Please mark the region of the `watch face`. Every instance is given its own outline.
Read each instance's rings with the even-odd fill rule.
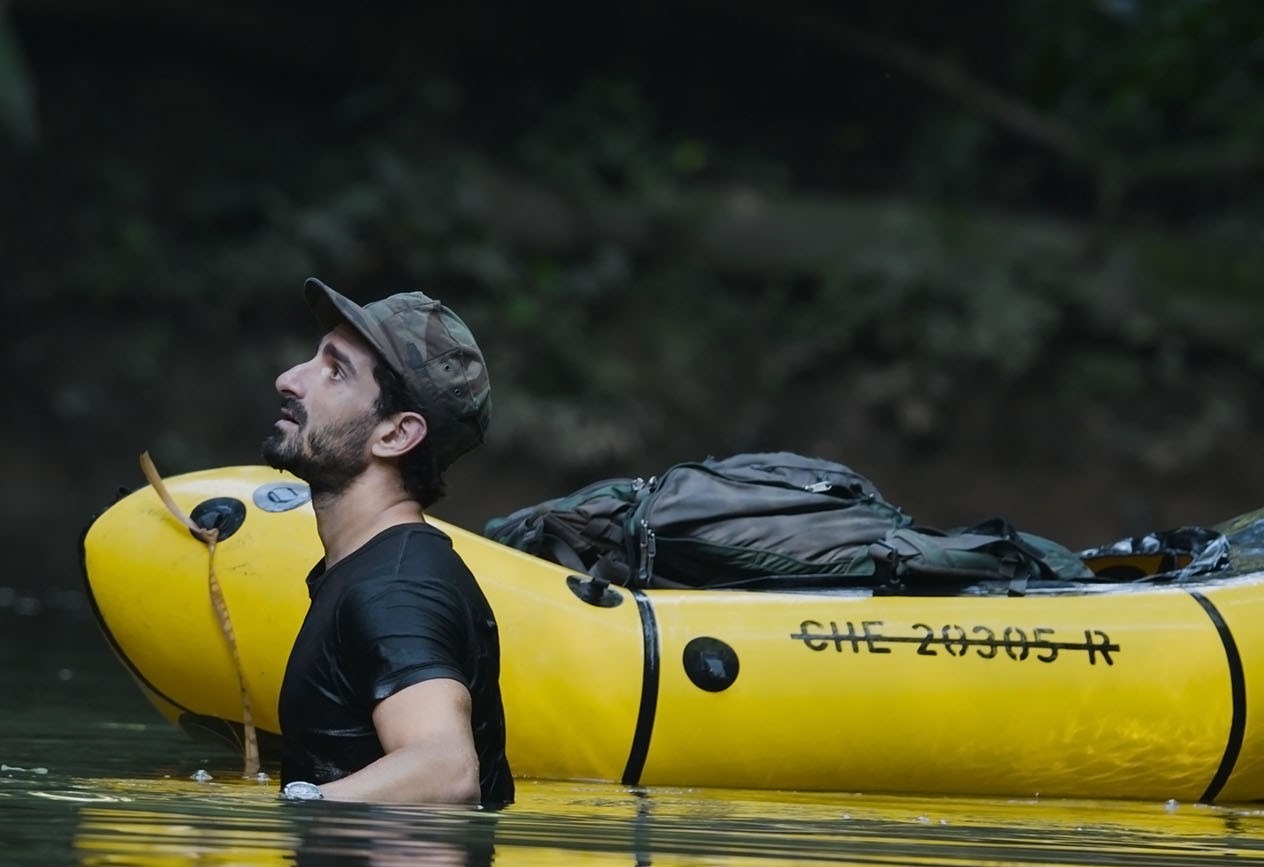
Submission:
[[[296,781],[288,784],[282,789],[282,796],[288,799],[305,800],[317,800],[323,798],[323,794],[318,786],[309,782],[301,781]]]

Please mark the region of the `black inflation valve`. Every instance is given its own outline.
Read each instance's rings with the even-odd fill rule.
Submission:
[[[717,638],[706,636],[700,636],[689,641],[684,649],[682,662],[686,673],[692,683],[700,689],[710,692],[720,692],[731,686],[738,676],[739,662],[737,654],[729,644]]]
[[[196,525],[204,530],[218,530],[217,541],[222,541],[233,535],[243,525],[246,514],[246,506],[239,500],[228,497],[218,497],[201,502],[191,511],[190,518]]]

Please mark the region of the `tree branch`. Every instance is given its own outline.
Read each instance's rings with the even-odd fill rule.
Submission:
[[[779,5],[774,8],[760,1],[724,3],[724,9],[734,10],[807,39],[832,45],[898,71],[928,88],[939,91],[997,124],[1066,158],[1095,165],[1102,161],[1103,155],[1098,145],[1059,118],[1039,112],[1023,101],[976,77],[948,58],[929,54],[905,42],[893,39],[856,25],[833,12],[812,7]],[[710,6],[714,0],[700,0]]]

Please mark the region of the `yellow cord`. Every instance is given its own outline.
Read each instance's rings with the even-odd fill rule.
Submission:
[[[147,451],[140,455],[141,468],[147,479],[172,515],[208,546],[208,584],[211,600],[224,638],[229,648],[234,664],[241,692],[245,759],[244,776],[254,776],[259,772],[260,764],[257,735],[253,720],[252,706],[248,694],[242,664],[228,607],[216,575],[214,565],[214,554],[219,535],[218,528],[205,529],[200,527],[185,515],[170,495]]]

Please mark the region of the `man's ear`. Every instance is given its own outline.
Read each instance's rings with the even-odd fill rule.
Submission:
[[[398,458],[410,451],[424,440],[428,432],[428,428],[425,418],[417,412],[402,412],[380,422],[379,434],[372,444],[372,452],[376,457]]]

